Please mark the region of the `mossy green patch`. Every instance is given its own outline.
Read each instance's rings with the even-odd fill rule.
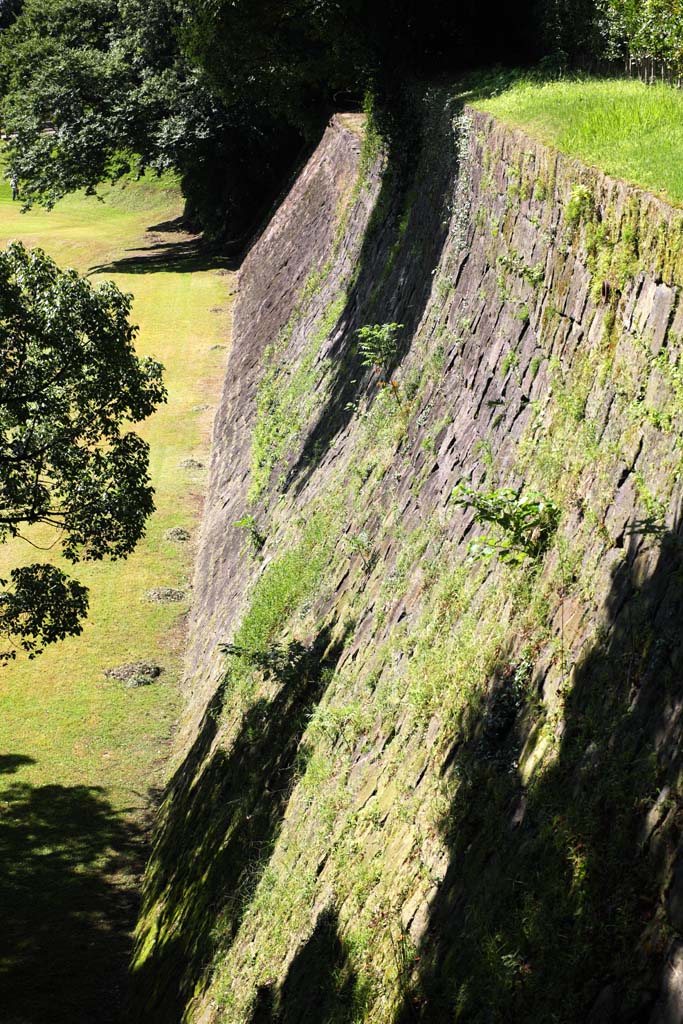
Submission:
[[[288,457],[293,454],[314,409],[324,401],[324,380],[327,364],[320,358],[320,351],[337,323],[344,308],[346,297],[345,293],[338,297],[327,310],[314,330],[304,353],[293,366],[288,359],[288,347],[294,327],[299,320],[306,303],[319,286],[318,275],[314,275],[304,287],[303,296],[281,338],[265,352],[266,369],[258,388],[256,401],[257,413],[252,442],[251,482],[248,501],[253,504],[262,497],[276,468],[285,464]]]

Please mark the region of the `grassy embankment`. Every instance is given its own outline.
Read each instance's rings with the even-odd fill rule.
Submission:
[[[551,82],[520,81],[493,98],[475,101],[473,105],[508,123],[519,127],[565,153],[618,178],[622,178],[658,195],[677,205],[683,205],[683,165],[680,156],[683,146],[683,92],[661,84],[649,86],[635,80],[611,79],[577,79]]]
[[[80,196],[63,201],[52,213],[36,210],[24,215],[10,197],[8,183],[0,178],[0,246],[15,238],[44,248],[62,265],[85,271],[101,268],[95,279],[110,278],[135,296],[133,320],[140,325],[138,352],[156,356],[164,363],[169,402],[138,429],[151,444],[151,468],[158,505],[144,541],[126,562],[80,565],[72,573],[90,587],[91,611],[83,635],[55,646],[34,662],[20,659],[0,672],[0,832],[4,857],[0,887],[5,940],[0,951],[0,1002],[8,1013],[33,1022],[92,1019],[94,999],[102,1021],[110,1019],[116,999],[106,993],[126,955],[131,900],[127,892],[135,871],[149,791],[163,783],[165,749],[178,707],[177,690],[186,604],[163,605],[146,602],[146,591],[161,586],[187,590],[191,579],[191,545],[169,542],[164,536],[169,527],[196,529],[205,473],[178,467],[187,456],[207,462],[212,413],[222,374],[230,326],[231,277],[220,272],[218,264],[194,258],[186,235],[163,233],[164,222],[179,215],[182,201],[173,181],[149,181],[114,190],[106,204]],[[137,660],[149,660],[165,668],[158,684],[132,690],[103,676],[106,668]],[[19,541],[0,549],[0,576],[13,565],[54,557]],[[110,264],[133,256],[133,265]]]

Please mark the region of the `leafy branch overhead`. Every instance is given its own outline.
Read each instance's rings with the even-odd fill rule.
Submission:
[[[72,562],[127,557],[141,537],[153,508],[153,493],[148,474],[148,446],[136,433],[122,430],[125,424],[144,421],[166,397],[160,364],[152,359],[137,359],[133,346],[136,330],[129,322],[131,298],[109,282],[94,287],[74,271],[61,271],[45,253],[13,242],[0,256],[0,542],[23,535],[24,529],[41,525],[54,529],[64,557]],[[47,643],[78,631],[87,605],[84,589],[53,568],[39,565],[13,572],[0,595],[0,633],[34,655]],[[0,658],[14,656],[12,649],[0,652]]]
[[[484,493],[460,485],[454,492],[455,504],[474,513],[476,523],[498,527],[496,533],[480,536],[470,544],[471,557],[488,559],[497,555],[502,561],[517,562],[539,559],[547,551],[559,521],[560,512],[555,503],[536,492],[530,491],[522,495],[510,487]]]
[[[171,169],[179,173],[190,220],[209,232],[238,240],[281,188],[298,159],[303,141],[318,137],[332,110],[358,106],[366,91],[372,98],[375,126],[385,141],[405,139],[413,123],[407,83],[445,73],[457,78],[465,67],[500,63],[527,66],[544,57],[557,64],[624,57],[648,77],[681,75],[681,6],[674,0],[535,0],[498,6],[493,33],[489,8],[475,0],[426,0],[385,0],[382,4],[332,0],[210,0],[0,0],[0,122],[7,137],[11,173],[17,176],[23,203],[51,206],[66,194],[149,169],[159,173]]]

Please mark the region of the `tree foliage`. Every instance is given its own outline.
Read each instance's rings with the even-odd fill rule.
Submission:
[[[615,60],[625,60],[629,69],[635,68],[641,77],[651,81],[657,77],[682,79],[683,73],[683,0],[597,0],[606,57]]]
[[[286,4],[270,0],[25,0],[22,12],[0,36],[0,124],[12,137],[9,158],[25,202],[50,205],[69,192],[119,178],[133,170],[176,168],[191,210],[207,228],[217,206],[224,208],[231,229],[243,227],[263,199],[272,193],[300,151],[303,139],[314,139],[333,110],[361,101],[367,89],[376,93],[380,112],[400,107],[402,87],[410,79],[497,59],[525,60],[533,52],[533,0],[502,8],[494,22],[477,0],[454,4],[449,0],[294,0]]]
[[[549,65],[551,70],[563,71],[574,66],[589,67],[597,63],[602,55],[602,48],[596,4],[596,0],[538,0],[536,20],[540,30],[540,48],[543,54],[543,62]]]
[[[7,28],[15,19],[21,11],[23,0],[0,0],[0,31]]]
[[[335,0],[293,0],[285,5],[275,0],[220,0],[216,3],[186,3],[183,36],[185,45],[197,64],[206,70],[214,87],[231,106],[244,107],[257,122],[279,117],[298,125],[316,121],[321,108],[326,106],[336,90],[361,89],[371,63],[369,39],[361,33],[348,31],[357,21],[362,4],[357,0],[340,3]]]
[[[232,127],[227,113],[204,85],[204,75],[181,54],[176,36],[180,18],[174,0],[49,0],[27,0],[22,13],[0,37],[0,119],[11,140],[8,157],[11,169],[19,177],[24,203],[51,206],[64,195],[81,188],[92,191],[100,182],[117,180],[131,172],[177,170],[186,180],[188,195],[202,191],[207,162],[225,158],[226,139]]]
[[[22,535],[25,529],[40,524],[56,530],[64,557],[71,562],[125,557],[133,550],[155,505],[148,475],[148,446],[136,433],[124,431],[124,424],[145,420],[165,397],[161,366],[152,359],[137,359],[133,345],[136,329],[129,324],[131,298],[110,282],[94,287],[74,271],[61,271],[41,250],[29,250],[14,242],[0,256],[0,542]],[[33,654],[54,640],[79,631],[88,600],[84,588],[51,566],[36,565],[12,571],[11,579],[0,581],[0,635]],[[11,645],[0,651],[0,659],[15,654]]]
[[[617,64],[647,81],[663,80],[680,83],[683,78],[683,0],[540,0],[540,22],[544,25],[548,52],[557,55],[560,63],[605,66]]]
[[[445,71],[456,73],[466,67],[499,60],[525,63],[535,52],[534,4],[529,0],[513,5],[500,5],[492,21],[490,9],[475,0],[421,0],[294,0],[286,4],[270,0],[185,0],[183,31],[184,44],[196,62],[205,69],[214,88],[229,103],[249,98],[294,124],[305,125],[333,107],[336,96],[361,98],[368,88],[374,91],[382,105],[398,102],[404,81]]]
[[[292,0],[284,4],[276,0],[22,0],[0,0],[0,124],[12,137],[9,158],[25,202],[52,205],[66,193],[147,169],[159,172],[172,168],[179,172],[189,211],[199,225],[217,234],[240,234],[274,193],[305,145],[316,139],[330,114],[371,94],[385,137],[412,120],[407,87],[412,81],[498,63],[519,66],[546,58],[553,67],[590,66],[619,59],[648,79],[683,77],[683,0],[523,0],[519,3],[492,6],[469,0]]]

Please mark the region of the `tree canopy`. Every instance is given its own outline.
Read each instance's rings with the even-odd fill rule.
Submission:
[[[68,192],[117,179],[133,170],[175,168],[180,174],[189,212],[205,229],[239,231],[277,186],[306,141],[316,137],[333,109],[360,102],[368,89],[376,94],[378,108],[399,104],[402,85],[416,75],[457,70],[478,60],[527,59],[533,48],[533,0],[502,10],[493,22],[475,0],[454,4],[448,0],[370,0],[294,0],[287,4],[263,0],[25,0],[20,14],[0,35],[0,124],[11,137],[9,160],[25,202],[51,205]]]
[[[20,12],[22,4],[22,0],[0,0],[0,31],[8,27],[14,20]]]
[[[369,91],[386,127],[398,122],[406,86],[412,81],[499,63],[520,67],[547,57],[554,66],[594,65],[618,59],[632,60],[642,74],[681,75],[683,67],[683,0],[530,0],[493,6],[471,0],[251,0],[0,0],[0,125],[12,136],[8,157],[26,203],[53,204],[64,195],[149,168],[160,172],[173,167],[180,175],[190,218],[213,234],[234,235],[243,232],[266,199],[272,197],[303,147],[318,135],[332,110],[360,103]]]
[[[207,157],[223,158],[224,138],[230,126],[228,116],[203,85],[203,76],[180,52],[176,38],[179,16],[172,0],[39,0],[26,0],[22,13],[0,36],[0,120],[11,137],[8,161],[22,183],[23,201],[51,206],[64,195],[80,188],[92,190],[101,182],[117,180],[126,174],[150,167],[159,172],[173,167],[187,179],[188,192],[202,180]]]
[[[45,253],[13,242],[0,256],[0,543],[40,524],[53,529],[64,557],[71,562],[126,557],[141,537],[154,506],[148,471],[148,445],[137,435],[123,426],[146,419],[165,398],[161,366],[153,359],[138,359],[133,346],[136,330],[129,322],[131,298],[109,282],[94,287],[74,271],[61,271]],[[9,579],[0,580],[0,660],[12,657],[21,647],[32,657],[53,641],[80,632],[87,607],[87,590],[53,565],[37,564],[13,570]]]
[[[683,73],[683,0],[598,0],[599,23],[607,56],[616,59],[623,59],[636,68],[642,77],[676,77],[679,81]]]

